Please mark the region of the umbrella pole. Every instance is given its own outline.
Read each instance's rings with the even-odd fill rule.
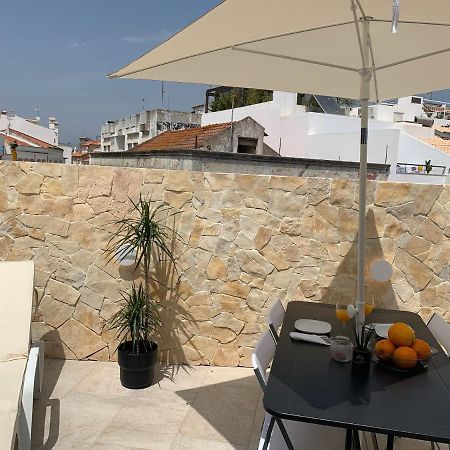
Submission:
[[[361,80],[360,100],[361,102],[361,127],[360,150],[359,196],[359,219],[358,242],[358,260],[357,283],[357,300],[356,305],[357,313],[356,322],[358,333],[361,335],[365,320],[365,300],[364,296],[365,276],[365,227],[366,205],[367,158],[368,120],[368,102],[370,98],[370,84],[372,73],[369,68],[370,54],[370,41],[369,20],[362,20],[362,43],[361,41],[364,69],[360,72]]]

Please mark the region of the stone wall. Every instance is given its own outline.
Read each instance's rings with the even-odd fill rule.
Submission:
[[[112,220],[123,217],[129,206],[128,197],[137,198],[140,193],[165,202],[181,211],[174,225],[185,241],[175,246],[178,272],[164,261],[156,268],[158,278],[173,289],[154,289],[164,308],[164,325],[159,338],[163,360],[204,364],[249,366],[252,349],[265,325],[266,312],[274,301],[306,300],[333,303],[342,296],[355,296],[356,236],[358,224],[358,185],[354,180],[227,174],[30,163],[0,163],[0,260],[34,259],[39,302],[34,311],[33,338],[45,338],[48,357],[115,360],[115,337],[104,322],[117,310],[121,289],[126,289],[139,274],[107,263],[104,255]],[[366,294],[376,305],[418,311],[425,317],[435,310],[449,318],[450,264],[450,187],[370,181],[368,185],[367,242],[367,267],[374,259],[385,258],[394,264],[394,275],[389,283],[375,283],[367,276]]]

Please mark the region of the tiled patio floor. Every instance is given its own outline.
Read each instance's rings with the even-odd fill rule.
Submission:
[[[33,425],[33,449],[95,449],[122,450],[126,449],[185,450],[197,449],[224,450],[231,449],[244,450],[256,448],[263,416],[260,401],[260,390],[252,370],[243,368],[183,367],[170,367],[159,384],[145,390],[133,391],[123,388],[120,383],[117,363],[46,360],[45,379],[42,398],[35,402]]]
[[[169,367],[159,383],[146,390],[134,391],[125,389],[120,385],[118,365],[114,363],[47,360],[42,398],[35,402],[33,425],[33,449],[47,450],[54,449],[134,450],[139,449],[164,450],[256,450],[263,416],[260,390],[252,370],[240,368],[194,367]],[[430,450],[430,444],[401,439],[396,444],[396,450]],[[364,440],[369,441],[367,434]]]

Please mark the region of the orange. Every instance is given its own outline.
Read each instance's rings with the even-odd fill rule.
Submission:
[[[423,340],[419,339],[416,339],[412,345],[411,347],[416,353],[419,360],[425,359],[431,356],[431,349],[427,342]]]
[[[415,339],[415,334],[413,329],[408,325],[404,323],[395,323],[389,328],[388,333],[389,340],[397,347],[408,346],[412,345]]]
[[[403,346],[396,349],[393,354],[394,364],[398,367],[404,369],[411,369],[416,366],[417,360],[417,356],[415,352],[412,348]]]
[[[388,359],[393,356],[393,354],[396,348],[392,343],[392,342],[387,339],[383,339],[383,340],[378,341],[375,346],[375,351],[376,353],[379,358],[384,360]]]

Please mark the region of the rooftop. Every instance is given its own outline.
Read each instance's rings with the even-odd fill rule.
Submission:
[[[142,152],[156,150],[189,149],[195,149],[201,147],[205,141],[231,127],[231,123],[220,123],[222,124],[217,124],[175,131],[167,131],[137,146],[130,150],[132,152]]]

